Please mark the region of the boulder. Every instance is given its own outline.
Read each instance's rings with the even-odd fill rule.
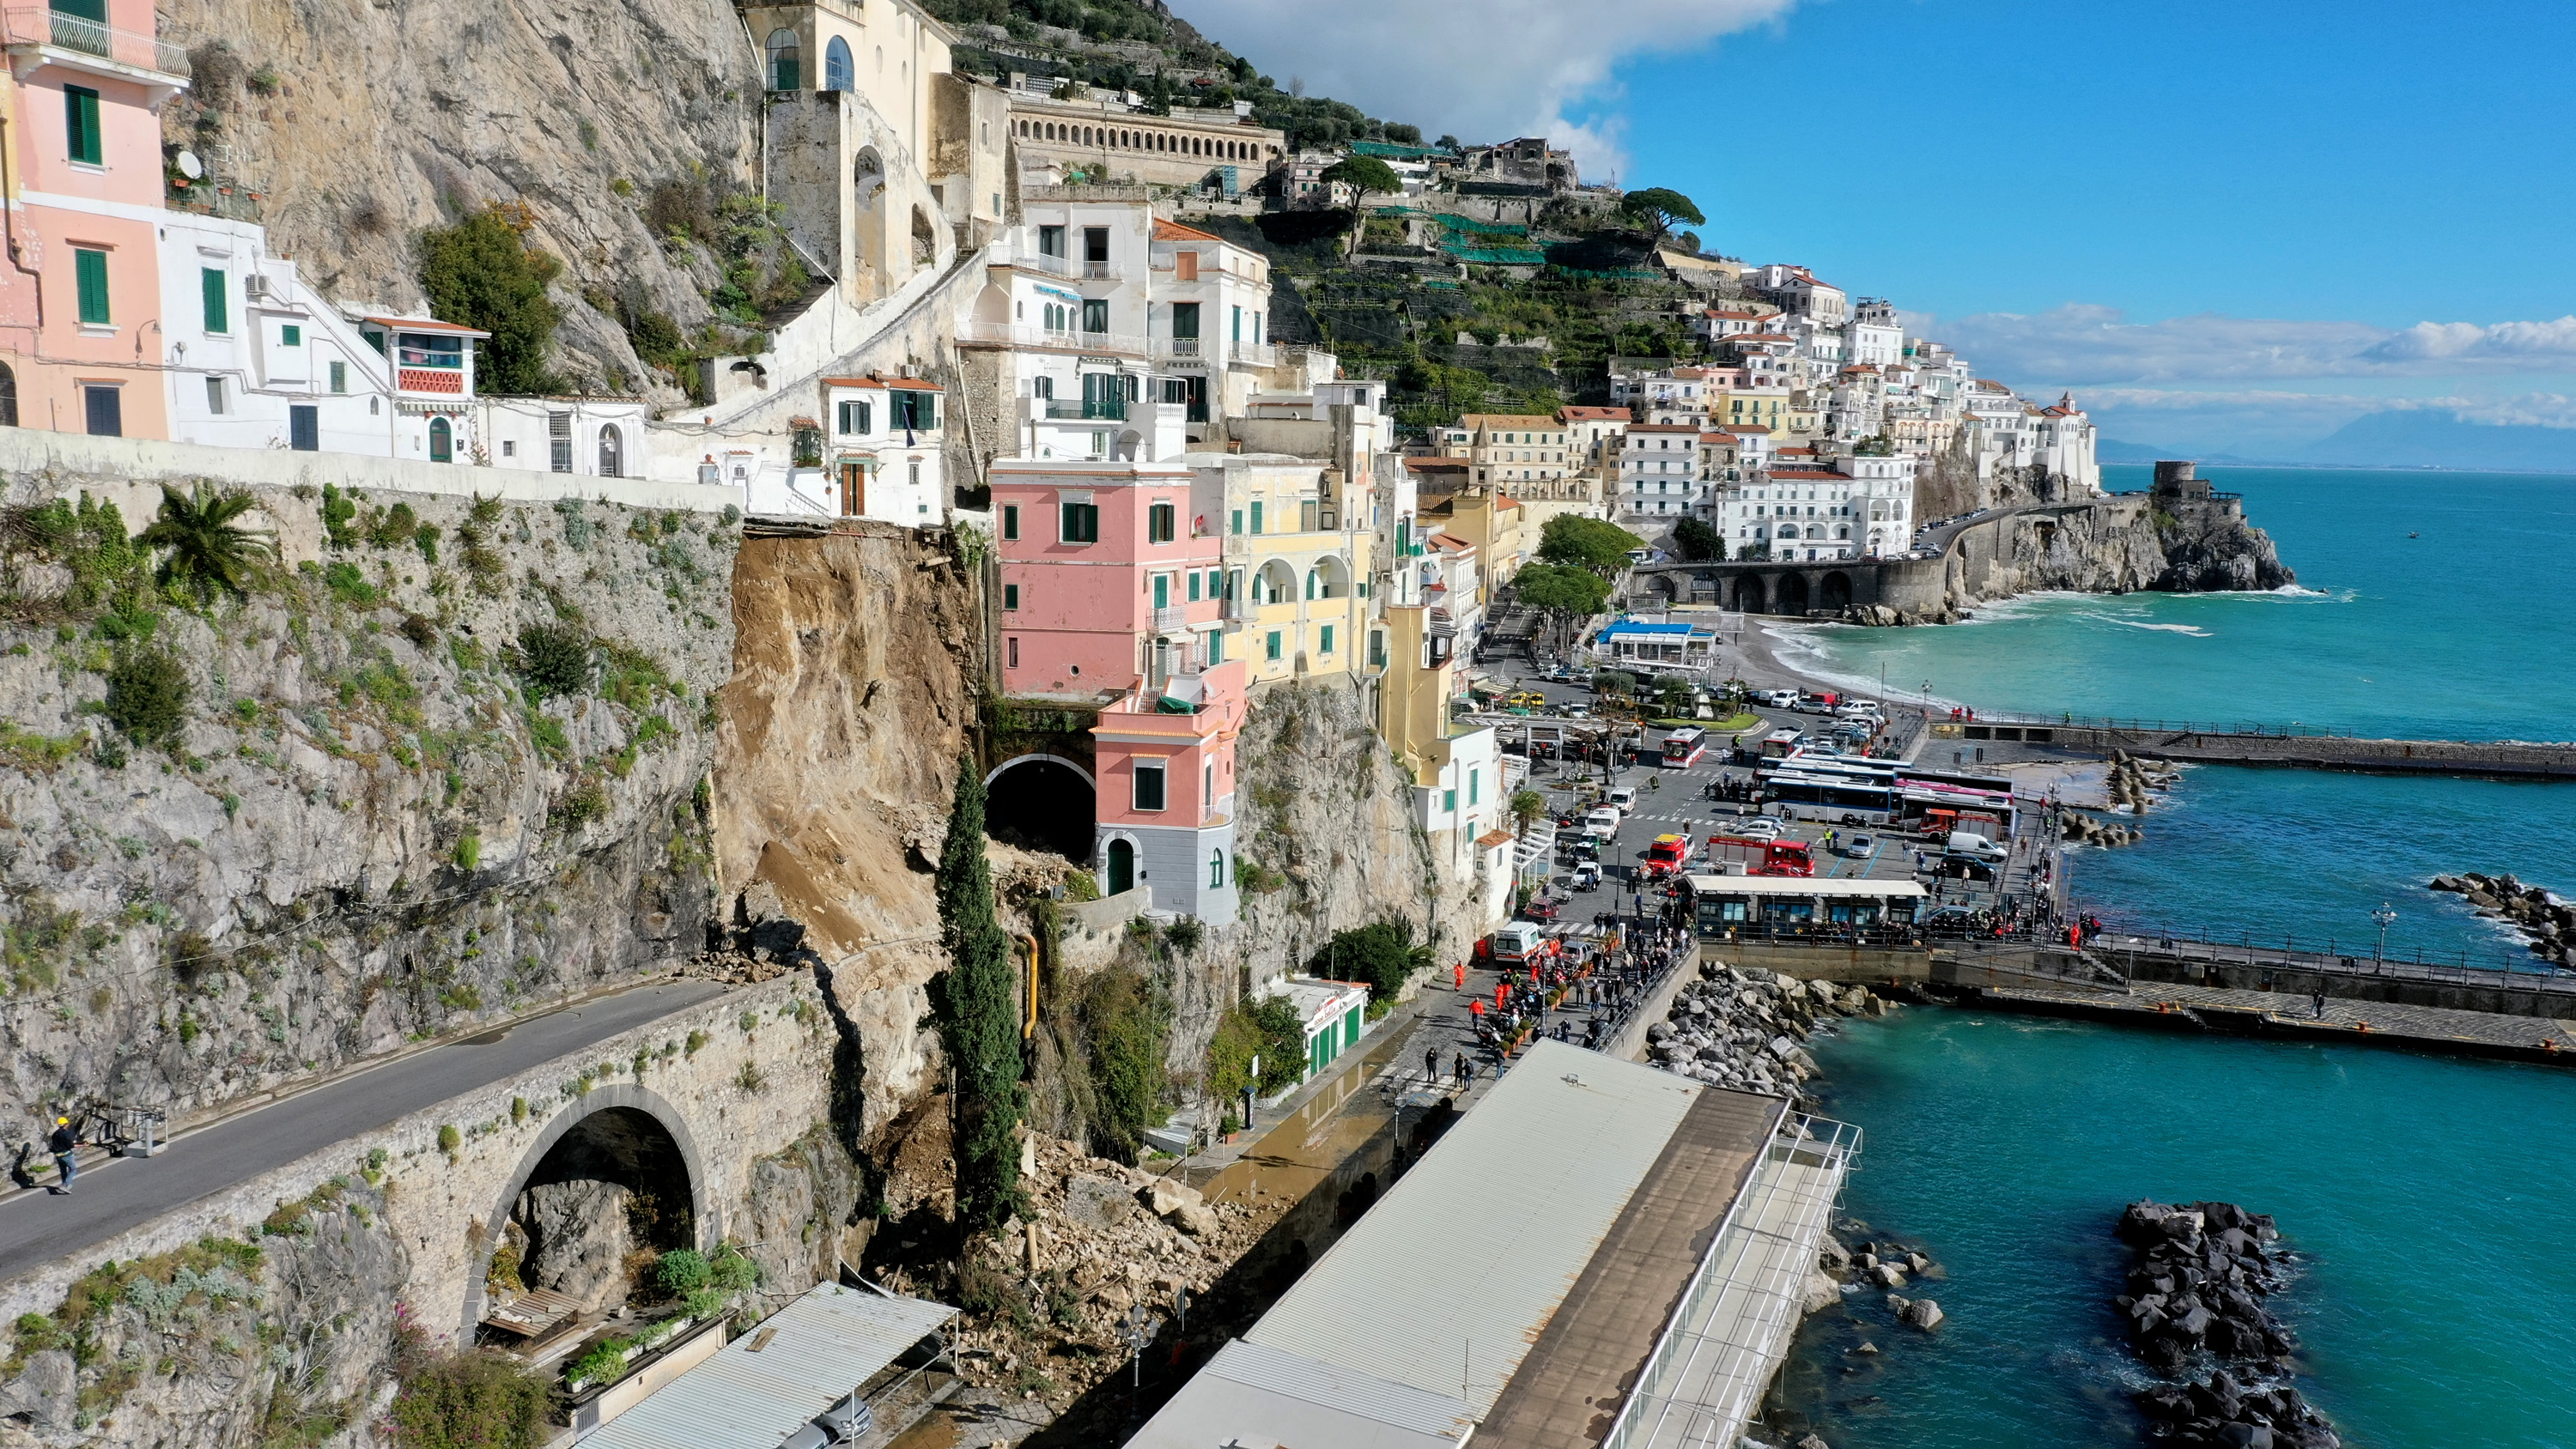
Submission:
[[[1882,1287],[1891,1289],[1903,1286],[1906,1281],[1906,1275],[1903,1270],[1891,1264],[1882,1262],[1869,1271],[1873,1281]]]
[[[1910,1302],[1900,1314],[1901,1321],[1920,1330],[1929,1330],[1937,1326],[1945,1316],[1936,1301],[1929,1299],[1918,1299]]]
[[[2274,1449],[2275,1435],[2270,1426],[2254,1423],[2232,1422],[2221,1425],[2215,1437],[2218,1444],[2234,1449]]]
[[[1802,1436],[1794,1442],[1792,1449],[1830,1449],[1829,1443],[1811,1432]]]
[[[1818,1247],[1818,1268],[1828,1272],[1845,1272],[1852,1268],[1854,1261],[1853,1253],[1830,1233],[1821,1237]]]
[[[1916,1274],[1924,1273],[1933,1266],[1932,1260],[1922,1253],[1915,1252],[1905,1255],[1905,1266],[1912,1272]]]
[[[1821,1272],[1809,1274],[1806,1282],[1803,1301],[1803,1311],[1812,1314],[1833,1306],[1840,1301],[1840,1286],[1837,1281]]]

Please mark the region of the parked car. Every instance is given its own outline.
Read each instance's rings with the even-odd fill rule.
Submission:
[[[1782,836],[1784,828],[1778,820],[1763,816],[1755,816],[1738,820],[1732,832],[1740,837],[1776,840]]]
[[[1874,836],[1864,833],[1856,833],[1842,839],[1839,849],[1843,855],[1853,858],[1866,858],[1875,850],[1876,842]]]

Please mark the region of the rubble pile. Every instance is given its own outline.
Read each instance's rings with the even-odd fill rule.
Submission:
[[[1802,1045],[1821,1021],[1844,1015],[1884,1015],[1890,1003],[1858,985],[1846,987],[1824,980],[1805,981],[1780,973],[1710,962],[1701,965],[1701,980],[1685,984],[1675,995],[1667,1019],[1648,1028],[1649,1056],[1656,1066],[1687,1078],[1734,1089],[1790,1097],[1817,1069]]]
[[[2533,954],[2563,966],[2576,959],[2576,909],[2547,888],[2525,885],[2510,873],[2492,877],[2471,871],[2457,875],[2439,875],[2427,884],[2433,891],[2458,894],[2480,913],[2507,922],[2525,938]]]
[[[2335,1449],[2341,1440],[2289,1383],[2290,1371],[2282,1360],[2296,1345],[2288,1329],[2265,1309],[2265,1300],[2284,1286],[2273,1219],[2221,1201],[2173,1206],[2142,1200],[2125,1209],[2115,1232],[2139,1251],[2116,1305],[2129,1320],[2132,1342],[2151,1370],[2181,1380],[2195,1363],[2214,1358],[2222,1365],[2203,1378],[2141,1390],[2134,1398],[2164,1442],[2180,1445],[2226,1445],[2257,1449]]]

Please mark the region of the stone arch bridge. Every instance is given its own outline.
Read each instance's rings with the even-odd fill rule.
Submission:
[[[339,1176],[354,1176],[376,1161],[389,1184],[383,1222],[408,1257],[407,1279],[387,1289],[411,1304],[429,1330],[469,1342],[485,1308],[485,1280],[496,1246],[544,1234],[600,1207],[602,1185],[652,1197],[652,1246],[709,1248],[732,1239],[765,1259],[811,1259],[811,1278],[830,1277],[839,1237],[766,1243],[754,1200],[755,1167],[831,1117],[838,1030],[811,973],[792,972],[765,983],[695,994],[677,1010],[404,1113],[381,1127],[314,1143],[287,1163],[166,1209],[0,1282],[6,1314],[51,1311],[74,1281],[100,1263],[165,1253],[210,1235],[257,1237],[263,1218]],[[80,1181],[84,1195],[179,1165],[183,1154],[208,1151],[220,1126],[174,1140],[163,1158],[121,1164]]]

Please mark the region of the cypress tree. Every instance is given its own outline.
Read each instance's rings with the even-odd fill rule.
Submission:
[[[943,1042],[956,1074],[953,1119],[955,1187],[959,1227],[963,1233],[990,1231],[1019,1205],[1018,1158],[1014,1134],[1023,1113],[1022,1058],[1009,939],[998,923],[993,888],[984,851],[986,796],[972,755],[962,757],[936,883],[945,946],[951,965],[938,982],[933,998]]]

